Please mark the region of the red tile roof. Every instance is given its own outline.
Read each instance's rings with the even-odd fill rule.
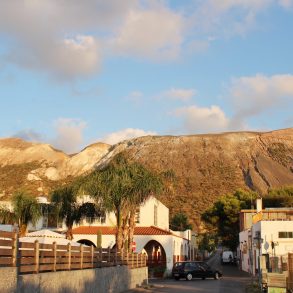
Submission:
[[[116,227],[100,226],[80,226],[78,227],[73,229],[73,234],[86,234],[95,235],[100,231],[102,235],[115,235],[116,231]],[[151,227],[135,227],[134,231],[134,235],[168,235],[177,236],[168,231],[154,226],[149,226]]]

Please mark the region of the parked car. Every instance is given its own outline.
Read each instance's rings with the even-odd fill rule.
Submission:
[[[199,278],[203,279],[208,278],[213,278],[217,280],[221,277],[222,277],[222,272],[216,269],[210,267],[207,263],[200,261],[183,261],[181,262],[176,262],[173,267],[172,272],[172,276],[175,280],[179,280],[180,278],[184,278],[189,281],[193,278]]]

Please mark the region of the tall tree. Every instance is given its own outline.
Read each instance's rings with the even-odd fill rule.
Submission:
[[[228,194],[221,197],[216,201],[212,207],[207,210],[202,214],[202,218],[207,225],[208,230],[211,232],[216,233],[221,240],[223,245],[228,247],[233,250],[237,249],[239,234],[239,213],[241,209],[250,208],[253,201],[256,199],[257,195],[255,192],[249,192],[241,190],[237,190],[234,194]]]
[[[84,182],[83,189],[96,198],[97,201],[104,206],[107,211],[114,211],[115,213],[117,224],[116,241],[117,249],[120,250],[125,248],[125,244],[128,243],[128,249],[131,245],[133,236],[135,211],[136,207],[146,200],[151,194],[160,192],[162,185],[160,177],[154,173],[148,170],[140,164],[135,162],[131,162],[124,153],[118,153],[108,164],[86,176]]]
[[[12,198],[12,211],[6,208],[2,207],[0,210],[0,219],[4,222],[14,224],[12,223],[18,224],[19,230],[19,236],[22,237],[26,235],[27,231],[28,223],[32,223],[34,226],[41,216],[41,206],[33,196],[28,193],[24,191],[17,191]]]

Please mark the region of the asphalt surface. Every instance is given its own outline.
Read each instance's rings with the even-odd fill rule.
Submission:
[[[237,266],[227,265],[222,266],[221,263],[220,253],[218,251],[208,262],[211,266],[219,269],[223,272],[223,276],[220,280],[208,279],[203,280],[199,279],[195,279],[188,281],[181,279],[178,281],[171,279],[150,279],[148,288],[139,288],[132,290],[126,291],[130,293],[139,292],[153,292],[164,293],[162,292],[179,293],[199,292],[208,293],[244,293],[247,285],[251,281],[250,276],[246,273],[239,270]]]

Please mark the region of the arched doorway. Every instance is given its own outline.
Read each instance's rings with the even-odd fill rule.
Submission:
[[[96,246],[92,241],[85,239],[80,239],[82,240],[78,240],[77,242],[88,246],[92,246],[96,247]]]
[[[149,274],[154,276],[157,277],[162,277],[166,269],[166,254],[165,250],[162,245],[158,242],[154,240],[151,240],[145,245],[143,250],[146,252],[147,256],[147,265],[149,270]]]

